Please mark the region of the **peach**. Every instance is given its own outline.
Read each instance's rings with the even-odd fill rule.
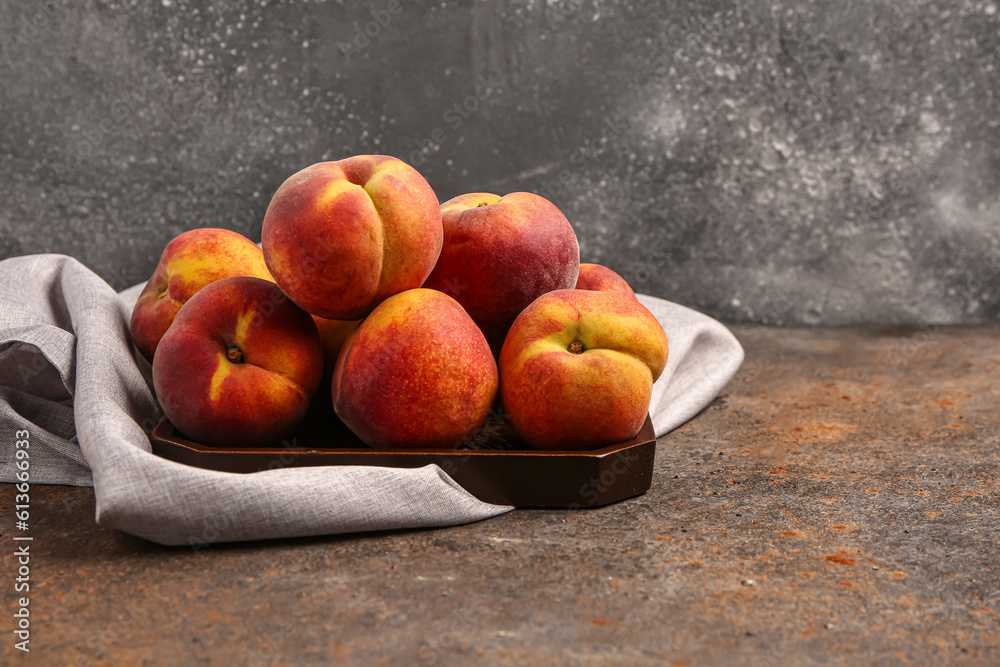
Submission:
[[[292,175],[278,188],[267,209],[263,223],[262,244],[265,260],[278,285],[298,306],[319,317],[338,320],[358,320],[389,296],[421,285],[432,270],[441,250],[443,235],[438,198],[419,172],[397,158],[377,156],[357,156],[334,162],[317,163]]]
[[[360,324],[361,320],[333,320],[312,316],[318,329],[323,349],[324,367],[323,383],[328,387],[332,378],[332,374],[341,349],[349,336]]]
[[[588,263],[581,263],[576,289],[612,292],[631,298],[635,298],[634,292],[626,280],[617,273],[603,265]]]
[[[499,351],[509,328],[520,312],[539,296],[552,290],[572,288],[576,285],[579,268],[579,247],[573,228],[556,206],[542,197],[531,193],[517,192],[502,197],[486,193],[466,194],[450,200],[441,206],[444,231],[444,246],[436,266],[424,286],[452,295],[465,309],[482,330],[496,355]]]
[[[148,361],[152,361],[158,343],[171,324],[180,307],[204,286],[223,278],[238,276],[249,276],[271,280],[271,276],[266,267],[261,249],[249,239],[228,229],[202,228],[184,232],[172,240],[163,251],[153,274],[138,298],[131,317],[130,328],[134,344]]]
[[[653,384],[667,364],[668,344],[663,329],[654,316],[636,300],[615,293],[574,289],[553,291],[538,298],[516,318],[500,353],[501,401],[513,430],[531,446],[543,449],[590,449],[634,438],[648,414]]]
[[[337,415],[364,443],[376,448],[396,448],[430,449],[451,448],[473,435],[485,421],[498,391],[498,372],[494,358],[482,333],[458,302],[443,293],[428,289],[414,289],[390,297],[377,307],[348,338],[339,356],[332,381],[332,400]]]
[[[250,276],[221,279],[203,288],[180,309],[161,341],[153,362],[153,384],[164,413],[179,430],[202,444],[213,446],[260,446],[274,444],[289,435],[304,417],[312,394],[317,390],[323,370],[323,353],[316,326],[311,317],[288,299],[274,283]]]

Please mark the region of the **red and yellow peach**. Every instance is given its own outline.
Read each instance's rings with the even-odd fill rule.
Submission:
[[[444,231],[444,245],[436,266],[423,286],[444,292],[457,300],[482,330],[496,355],[509,328],[520,312],[539,296],[552,290],[572,288],[576,285],[579,269],[579,249],[575,232],[566,218],[554,204],[536,194],[517,192],[502,197],[486,193],[466,194],[450,200],[441,206]]]
[[[209,228],[191,230],[176,237],[165,248],[152,276],[138,298],[131,316],[130,328],[134,344],[148,361],[152,361],[159,342],[183,304],[205,286],[220,279],[237,276],[248,276],[271,280],[271,276],[266,267],[261,249],[246,237],[230,230]]]
[[[400,160],[389,156],[364,155],[333,162],[319,162],[292,175],[278,188],[267,209],[263,223],[262,244],[265,260],[278,285],[298,306],[319,317],[338,320],[358,320],[391,295],[422,285],[440,255],[443,235],[439,203],[431,187],[417,171]]]
[[[153,378],[156,394],[167,417],[185,435],[203,444],[213,446],[259,446],[273,444],[290,435],[303,418],[323,372],[323,352],[314,320],[289,300],[273,282],[251,277],[234,277],[216,281],[202,289],[182,306],[162,339],[153,362]]]
[[[531,446],[543,449],[590,449],[630,439],[638,433],[648,413],[653,382],[660,376],[667,362],[668,344],[663,329],[654,316],[635,299],[608,292],[571,289],[554,291],[540,297],[519,315],[510,330],[500,354],[501,400],[514,431]]]
[[[332,400],[337,415],[365,443],[376,448],[449,449],[471,437],[485,421],[498,391],[498,373],[495,360],[482,333],[462,307],[451,297],[431,289],[414,289],[389,297],[372,312],[348,338],[339,356],[332,381]]]
[[[611,292],[635,299],[635,294],[628,282],[617,273],[603,265],[588,263],[581,263],[576,289]]]

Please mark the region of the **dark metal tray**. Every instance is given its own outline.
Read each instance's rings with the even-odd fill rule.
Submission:
[[[332,413],[308,416],[294,437],[282,444],[266,448],[224,448],[203,446],[186,438],[164,417],[151,434],[152,452],[160,456],[187,465],[226,472],[247,473],[286,467],[343,465],[413,468],[436,464],[473,495],[486,502],[524,507],[577,508],[602,506],[644,493],[650,488],[655,450],[655,434],[648,416],[637,436],[628,441],[590,451],[548,451],[528,449],[501,421],[470,448],[433,451],[423,450],[375,450],[366,446]]]

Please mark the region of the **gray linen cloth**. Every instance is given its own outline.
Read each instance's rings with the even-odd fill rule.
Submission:
[[[285,468],[250,474],[225,473],[185,466],[151,454],[148,435],[160,415],[149,382],[149,365],[135,352],[129,337],[129,316],[142,285],[118,293],[73,257],[50,254],[16,257],[0,263],[0,482],[15,482],[15,433],[29,431],[31,484],[94,485],[97,523],[167,545],[191,544],[461,524],[491,517],[513,509],[481,502],[458,485],[437,466],[403,469],[355,466]],[[650,411],[658,437],[682,424],[704,408],[738,370],[744,350],[725,326],[706,316],[663,299],[641,295],[638,299],[653,312],[665,329],[670,345],[668,366],[654,388]]]

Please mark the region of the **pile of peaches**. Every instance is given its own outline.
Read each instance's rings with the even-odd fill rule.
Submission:
[[[414,168],[390,156],[359,156],[311,165],[288,178],[275,193],[264,216],[261,246],[232,231],[207,228],[185,232],[168,244],[133,310],[130,327],[135,347],[151,362],[154,388],[166,417],[186,436],[209,446],[268,446],[292,435],[316,396],[331,397],[335,413],[365,444],[378,449],[453,449],[472,439],[497,406],[517,435],[531,447],[543,449],[591,449],[634,438],[648,415],[652,386],[665,367],[669,347],[662,327],[618,274],[597,264],[580,264],[578,243],[571,224],[555,205],[534,193],[466,194],[440,204],[432,188]]]

